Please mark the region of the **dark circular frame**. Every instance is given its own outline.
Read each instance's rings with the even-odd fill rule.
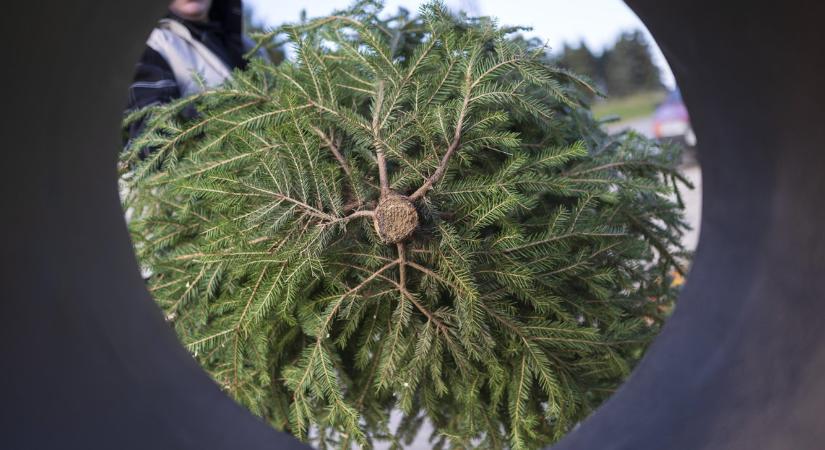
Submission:
[[[673,68],[700,137],[704,194],[701,238],[694,265],[677,310],[632,376],[606,404],[555,447],[564,450],[798,449],[821,448],[825,439],[825,209],[820,205],[825,194],[825,125],[825,91],[821,82],[825,56],[825,4],[807,1],[627,0],[656,37]],[[225,396],[180,345],[144,287],[121,214],[114,167],[121,140],[117,132],[132,69],[155,18],[160,15],[167,1],[77,0],[71,2],[17,1],[4,6],[2,33],[6,59],[3,70],[3,195],[0,339],[0,448],[29,449],[294,449],[306,447],[287,435],[274,431]]]

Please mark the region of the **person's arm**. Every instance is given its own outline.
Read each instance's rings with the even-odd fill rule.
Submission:
[[[137,65],[134,80],[129,89],[129,95],[127,107],[127,113],[149,106],[168,103],[181,97],[180,90],[171,68],[165,59],[154,49],[147,47]],[[126,132],[128,139],[126,146],[143,131],[145,124],[145,118],[128,125]],[[146,158],[152,149],[141,149],[141,157]]]

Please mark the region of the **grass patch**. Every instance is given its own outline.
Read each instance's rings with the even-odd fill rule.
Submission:
[[[640,117],[645,117],[651,115],[654,111],[657,105],[663,101],[666,95],[665,91],[651,91],[632,95],[624,98],[608,99],[595,103],[592,107],[595,117],[599,119],[609,116],[615,115],[619,116],[622,120],[628,120]]]

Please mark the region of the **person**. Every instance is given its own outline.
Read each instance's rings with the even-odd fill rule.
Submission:
[[[130,87],[126,111],[130,112],[153,105],[166,103],[201,92],[205,88],[219,86],[229,77],[234,69],[244,69],[249,62],[243,56],[255,45],[242,32],[243,17],[241,0],[174,0],[170,2],[168,15],[160,20],[148,39],[143,55],[137,64],[133,82]],[[144,127],[144,120],[138,120],[128,125],[125,131],[126,145],[141,133]],[[143,157],[148,155],[151,149],[142,149]],[[194,116],[194,110],[189,110],[186,115]]]

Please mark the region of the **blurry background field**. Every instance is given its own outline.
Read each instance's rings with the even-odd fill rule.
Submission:
[[[657,106],[664,100],[666,93],[663,89],[659,91],[641,92],[627,97],[619,98],[609,98],[605,100],[595,102],[592,107],[594,115],[599,119],[615,116],[624,121],[652,116]]]

